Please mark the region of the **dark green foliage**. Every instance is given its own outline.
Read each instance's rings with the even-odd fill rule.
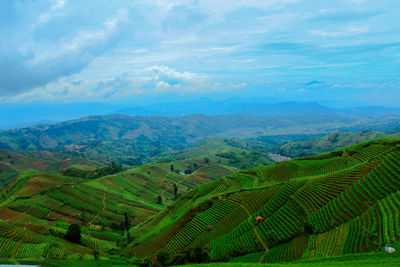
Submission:
[[[157,198],[157,204],[162,205],[163,203],[162,197],[160,194]]]
[[[174,197],[175,196],[176,198],[178,191],[178,187],[175,183],[173,186]]]
[[[82,242],[81,241],[81,230],[80,225],[76,224],[71,224],[69,227],[67,232],[65,236],[65,239],[71,242],[78,243]]]
[[[109,175],[115,174],[124,170],[124,167],[120,164],[119,164],[114,161],[113,160],[110,164],[102,167],[98,167],[94,169],[73,167],[68,168],[63,171],[63,174],[67,176],[84,178],[93,179]]]
[[[206,263],[211,261],[210,255],[208,249],[204,248],[190,248],[185,250],[178,253],[173,257],[168,253],[162,250],[158,252],[157,257],[157,262],[162,266],[171,266],[187,264],[197,264]]]
[[[158,263],[162,266],[168,266],[170,264],[171,260],[171,254],[163,250],[161,250],[157,253],[156,258]]]
[[[92,252],[92,254],[95,260],[98,260],[100,257],[100,253],[98,249],[96,247]]]
[[[173,172],[174,172],[174,165],[172,163],[170,166],[170,171]]]
[[[170,265],[178,265],[189,264],[191,263],[196,264],[207,263],[211,261],[210,256],[208,249],[204,248],[191,248],[177,254],[171,261]]]
[[[129,230],[131,227],[131,223],[129,218],[127,212],[124,212],[124,227],[126,231],[130,231]]]

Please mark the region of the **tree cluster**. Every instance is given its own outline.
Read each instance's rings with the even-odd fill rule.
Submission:
[[[206,263],[211,261],[210,255],[208,250],[205,248],[190,248],[188,249],[178,253],[172,257],[171,254],[166,252],[162,250],[158,252],[156,258],[157,258],[157,262],[162,266],[171,266],[187,264],[193,264]]]

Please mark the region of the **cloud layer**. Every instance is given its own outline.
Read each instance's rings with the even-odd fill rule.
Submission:
[[[321,1],[305,0],[250,0],[244,1],[212,0],[146,0],[132,1],[126,0],[107,2],[90,0],[81,2],[69,0],[43,0],[37,1],[5,0],[0,2],[0,100],[4,102],[53,101],[116,101],[129,98],[135,99],[138,95],[159,95],[167,93],[175,93],[179,95],[261,95],[288,99],[302,97],[307,100],[353,97],[368,99],[376,95],[380,102],[391,101],[393,97],[381,98],[391,94],[399,96],[400,43],[399,16],[400,8],[396,0],[369,1],[359,0]],[[310,87],[304,85],[316,80],[323,82]]]

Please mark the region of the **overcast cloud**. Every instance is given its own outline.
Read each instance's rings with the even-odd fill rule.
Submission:
[[[179,95],[259,95],[290,99],[308,100],[354,98],[371,103],[396,105],[395,99],[400,99],[400,6],[397,0],[346,0],[330,1],[300,0],[250,0],[244,1],[212,0],[164,0],[114,1],[40,0],[36,1],[14,0],[1,0],[0,5],[0,98],[2,102],[60,101],[64,102],[87,101],[117,101],[130,98],[133,102],[138,95],[160,95],[166,93],[175,93]]]

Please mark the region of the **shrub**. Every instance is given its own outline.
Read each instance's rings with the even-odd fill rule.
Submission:
[[[71,224],[69,227],[67,232],[65,236],[65,239],[71,242],[78,243],[80,243],[81,239],[81,229],[79,225],[77,224]]]

